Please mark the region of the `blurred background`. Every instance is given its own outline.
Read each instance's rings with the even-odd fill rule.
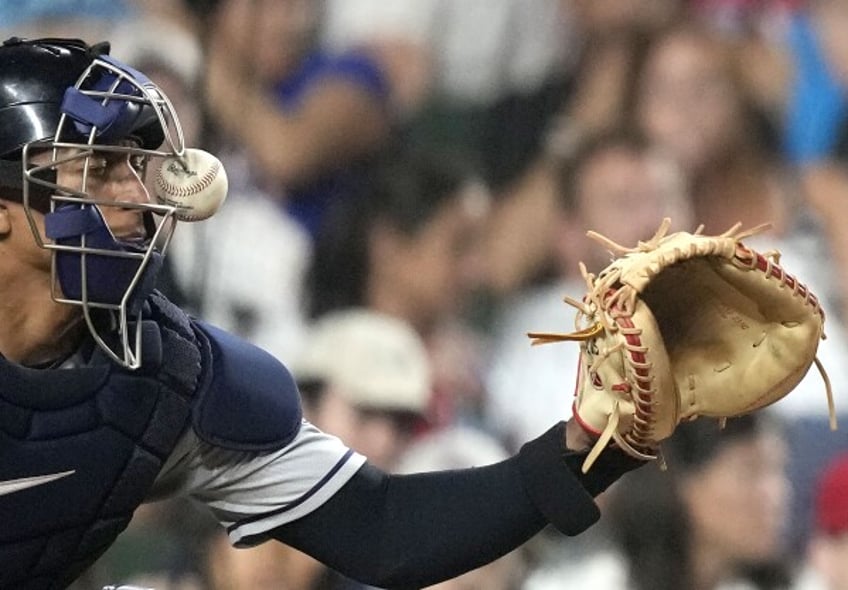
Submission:
[[[112,43],[112,55],[144,71],[164,89],[177,107],[189,144],[219,154],[228,171],[231,192],[223,209],[206,223],[180,225],[172,243],[161,289],[191,312],[261,345],[282,360],[299,380],[307,417],[392,472],[453,468],[497,462],[571,412],[578,346],[566,344],[530,348],[527,331],[571,331],[575,311],[562,301],[586,290],[578,263],[597,273],[610,255],[585,236],[590,228],[627,247],[653,235],[664,216],[672,217],[672,229],[721,233],[739,221],[747,228],[769,221],[773,229],[749,242],[760,251],[779,250],[786,267],[818,295],[828,316],[819,355],[832,381],[841,430],[829,431],[824,382],[813,370],[793,393],[756,417],[731,420],[725,430],[702,418],[667,443],[668,472],[651,465],[627,476],[598,499],[604,516],[598,526],[572,540],[547,531],[495,564],[439,586],[450,589],[545,590],[586,586],[621,590],[782,588],[830,590],[848,589],[848,474],[842,454],[848,452],[848,349],[844,329],[848,307],[848,0],[5,0],[0,5],[2,37],[67,36]],[[142,506],[126,533],[75,587],[89,590],[110,583],[135,583],[166,590],[326,590],[363,588],[280,543],[235,551],[209,516],[186,499]]]

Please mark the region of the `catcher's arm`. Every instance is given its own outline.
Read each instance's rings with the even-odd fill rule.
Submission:
[[[309,554],[347,576],[384,588],[420,588],[450,578],[500,557],[531,538],[549,523],[565,534],[577,535],[598,520],[601,513],[592,499],[623,474],[642,465],[617,449],[602,454],[590,475],[579,471],[589,440],[580,427],[571,421],[557,424],[541,436],[524,444],[518,454],[499,463],[471,468],[402,475],[387,474],[366,463],[334,496],[308,515],[274,529],[269,535]]]

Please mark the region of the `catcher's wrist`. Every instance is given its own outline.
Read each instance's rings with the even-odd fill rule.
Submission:
[[[574,452],[566,450],[563,456],[564,462],[577,477],[581,484],[588,493],[594,497],[605,491],[608,487],[626,473],[645,464],[647,462],[633,457],[612,446],[607,446],[595,461],[591,469],[586,474],[581,470],[589,451]]]
[[[611,445],[606,446],[595,461],[591,470],[587,474],[583,470],[583,465],[597,439],[584,428],[578,420],[573,417],[565,423],[563,440],[564,444],[563,455],[564,460],[569,469],[575,474],[583,487],[594,497],[601,493],[623,474],[643,464],[643,461]]]
[[[568,535],[576,535],[595,523],[600,517],[599,509],[573,469],[562,458],[567,451],[565,444],[565,422],[560,422],[539,437],[524,444],[521,448],[517,457],[524,487],[528,496],[538,511],[559,530]]]
[[[588,451],[592,446],[594,442],[593,438],[580,424],[576,419],[572,418],[565,423],[565,431],[564,442],[566,449],[577,452]]]

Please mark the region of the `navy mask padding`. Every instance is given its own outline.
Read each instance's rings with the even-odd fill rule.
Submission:
[[[134,135],[141,136],[145,148],[156,149],[164,139],[164,133],[159,127],[159,121],[153,108],[142,103],[112,98],[104,104],[102,99],[86,95],[83,91],[75,87],[69,87],[64,93],[61,110],[73,120],[75,130],[84,137],[88,136],[93,128],[97,128],[96,137],[97,143],[110,143]],[[149,83],[149,79],[139,72],[107,56],[99,57],[123,70],[139,84]],[[106,73],[94,85],[85,89],[105,92],[109,91],[117,78],[116,74]],[[129,80],[122,80],[112,93],[141,97],[141,93]]]
[[[117,241],[108,229],[100,211],[94,206],[81,207],[69,204],[45,216],[45,235],[59,245],[77,247],[82,245],[81,236],[85,235],[85,248],[138,253],[143,256],[149,245],[139,246]],[[142,259],[121,257],[87,252],[84,257],[87,282],[87,301],[115,305],[119,304],[139,269]],[[82,252],[58,250],[56,254],[56,272],[64,294],[69,299],[82,300]],[[152,252],[148,263],[129,301],[128,312],[135,313],[154,288],[157,276],[162,266],[162,254]]]
[[[98,100],[84,94],[78,89],[70,86],[65,92],[61,110],[72,118],[77,132],[84,137],[88,136],[93,127],[97,128],[96,138],[100,142],[116,141],[128,136],[132,130],[133,124],[138,116],[141,105],[126,101],[113,99],[103,104]],[[115,76],[104,76],[95,86],[95,90],[107,91],[115,80]],[[116,93],[130,94],[135,88],[126,81],[122,81],[115,90]]]

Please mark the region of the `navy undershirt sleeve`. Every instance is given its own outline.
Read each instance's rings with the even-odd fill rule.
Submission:
[[[568,452],[563,446],[563,423],[525,445],[517,455],[505,461],[484,467],[408,475],[388,475],[367,464],[331,499],[310,515],[271,531],[273,537],[306,552],[341,573],[365,583],[392,588],[420,588],[460,574],[490,562],[523,544],[549,523],[568,535],[575,535],[592,525],[600,516],[592,498],[625,472],[641,464],[613,449],[604,452],[587,477],[580,474],[579,467],[585,454]]]

